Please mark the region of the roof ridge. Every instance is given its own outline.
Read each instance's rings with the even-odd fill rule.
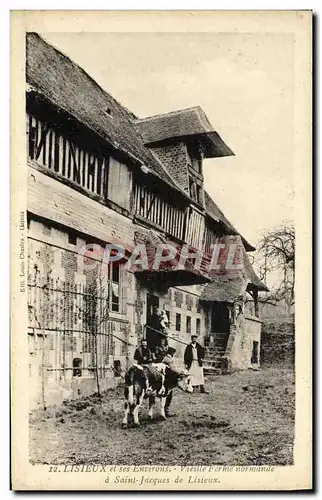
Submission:
[[[255,247],[243,236],[241,234],[237,229],[230,221],[223,212],[206,189],[204,189],[205,198],[208,196],[209,201],[215,205],[216,209],[222,217],[224,221],[222,221],[225,225],[229,227],[229,229],[233,231],[237,234],[241,236],[243,243],[250,248],[248,251],[254,251]],[[211,213],[211,207],[207,207],[207,200],[205,199],[205,205],[206,210],[208,214],[209,215],[215,217],[215,216],[216,215]]]
[[[125,152],[133,159],[135,159],[143,164],[147,164],[152,160],[158,166],[159,170],[153,169],[153,162],[151,166],[151,170],[156,177],[160,178],[175,190],[178,191],[186,197],[189,196],[174,181],[170,174],[162,162],[152,153],[151,149],[147,148],[144,144],[143,138],[138,126],[135,121],[136,115],[129,110],[118,101],[97,82],[94,79],[84,68],[72,60],[70,57],[50,43],[45,40],[42,36],[35,32],[26,33],[27,41],[29,38],[30,44],[35,43],[43,46],[45,52],[50,51],[56,54],[56,56],[59,60],[64,61],[71,67],[73,71],[77,71],[80,75],[94,87],[96,92],[105,100],[107,99],[116,109],[120,116],[137,137],[138,142],[142,145],[144,157],[138,156],[138,152],[134,152],[130,149],[127,148]],[[115,142],[113,138],[111,145],[115,146]],[[78,115],[77,120],[82,120]],[[68,113],[68,108],[64,108]],[[86,121],[82,123],[86,125]],[[120,146],[122,147],[124,152],[124,146]],[[63,109],[62,104],[60,105]]]
[[[43,42],[49,47],[55,50],[59,54],[70,62],[74,67],[76,66],[100,91],[106,94],[131,117],[129,117],[131,121],[139,118],[130,110],[119,101],[99,84],[83,67],[72,59],[65,53],[54,45],[48,42],[44,37],[40,35],[36,32],[27,32],[26,34],[27,38],[30,35],[34,36],[39,39]]]
[[[141,118],[136,118],[135,122],[141,122],[150,120],[156,118],[163,117],[171,115],[180,114],[180,113],[195,110],[201,110],[202,112],[202,109],[200,105],[195,105],[197,106],[193,106],[186,108],[180,109],[164,113],[160,113],[156,115],[152,115],[147,117]]]

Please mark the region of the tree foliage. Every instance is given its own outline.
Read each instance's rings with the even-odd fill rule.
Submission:
[[[278,227],[263,234],[258,245],[255,259],[255,263],[260,277],[272,291],[260,301],[276,305],[282,301],[285,302],[289,313],[294,303],[295,265],[295,230],[293,222],[287,221],[282,224]],[[275,284],[270,285],[270,280]]]

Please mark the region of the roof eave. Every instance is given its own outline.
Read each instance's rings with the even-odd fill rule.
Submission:
[[[227,145],[216,131],[208,132],[204,134],[199,134],[201,141],[205,144],[204,157],[207,158],[215,158],[220,157],[235,156],[235,154]]]
[[[144,138],[144,134],[142,134],[145,146],[152,149],[160,147],[165,144],[170,143],[175,140],[181,140],[195,138],[200,140],[204,145],[204,158],[214,158],[231,156],[235,156],[235,154],[227,145],[221,138],[217,132],[213,131],[214,132],[206,132],[190,134],[186,134],[176,135],[169,137],[164,137],[154,140]]]
[[[218,217],[217,217],[211,213],[212,212],[206,209],[206,216],[207,216],[214,221],[218,223],[223,225],[231,234],[236,235],[240,235],[246,251],[248,252],[252,252],[256,250],[256,247],[255,247],[248,242],[237,230],[232,230],[232,228],[230,227],[223,221]]]

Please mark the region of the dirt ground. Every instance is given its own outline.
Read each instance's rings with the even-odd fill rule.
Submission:
[[[257,372],[250,370],[207,380],[208,395],[198,393],[188,394],[176,389],[171,407],[172,417],[165,421],[157,420],[158,408],[156,404],[155,421],[147,421],[147,401],[141,409],[141,428],[122,429],[123,400],[121,387],[109,391],[100,399],[94,396],[70,402],[42,411],[33,412],[30,416],[30,460],[34,463],[62,464],[171,465],[289,465],[293,463],[293,448],[295,397],[294,375],[291,369],[264,368]]]

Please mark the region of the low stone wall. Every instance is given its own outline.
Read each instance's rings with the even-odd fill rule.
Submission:
[[[261,327],[261,322],[259,318],[248,315],[243,317],[239,324],[233,325],[230,328],[230,335],[228,341],[225,355],[229,358],[231,366],[231,370],[241,370],[246,369],[252,366],[252,357],[253,343],[258,342],[258,348],[260,347]],[[260,365],[260,358],[256,364],[256,365]]]

